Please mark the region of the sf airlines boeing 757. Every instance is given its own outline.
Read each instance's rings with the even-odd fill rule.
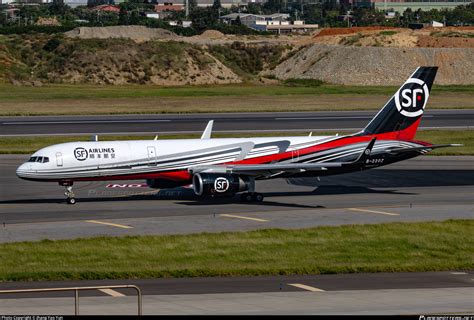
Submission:
[[[150,188],[171,188],[192,184],[195,193],[199,196],[233,196],[240,192],[242,201],[263,201],[263,195],[255,191],[255,180],[294,177],[314,177],[352,172],[378,167],[418,156],[439,147],[456,146],[454,145],[436,145],[414,140],[415,135],[425,108],[438,67],[419,67],[382,108],[361,132],[345,136],[314,136],[211,139],[212,121],[208,125],[200,139],[120,141],[94,141],[57,144],[42,149],[33,154],[29,160],[18,168],[16,172],[19,178],[36,181],[55,182],[66,188],[67,203],[72,204],[76,202],[72,188],[74,182],[81,181],[145,179]]]

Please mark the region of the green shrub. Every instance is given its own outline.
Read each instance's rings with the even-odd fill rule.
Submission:
[[[294,87],[318,87],[324,84],[324,82],[320,80],[316,79],[302,79],[290,78],[292,79],[287,79],[283,81],[283,82],[285,86]]]
[[[390,30],[387,30],[379,32],[379,35],[385,36],[389,36],[399,33],[396,31]]]

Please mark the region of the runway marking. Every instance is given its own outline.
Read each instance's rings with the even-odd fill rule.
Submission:
[[[452,275],[466,275],[469,273],[463,272],[451,272]]]
[[[353,208],[348,208],[348,210],[360,212],[364,212],[380,214],[385,215],[395,216],[399,216],[401,214],[387,212],[381,211],[369,210],[365,209]]]
[[[111,289],[99,289],[99,291],[100,291],[111,296],[116,297],[124,297],[125,295],[121,293]]]
[[[88,120],[66,121],[23,121],[7,122],[3,122],[2,125],[33,125],[54,124],[93,124],[116,123],[147,123],[166,122],[170,122],[173,120],[140,120]]]
[[[288,284],[288,285],[299,288],[305,290],[313,292],[325,292],[325,290],[310,286],[302,284],[294,283],[296,284]]]
[[[190,130],[186,131],[157,131],[133,132],[135,131],[127,132],[74,132],[50,133],[12,134],[0,134],[0,137],[11,137],[44,136],[63,136],[86,135],[149,135],[147,134],[154,135],[193,134],[202,133],[202,131],[197,131]],[[330,130],[331,131],[351,131],[360,130],[360,128],[325,128],[327,129],[315,128],[287,129],[279,128],[281,129],[253,130],[215,130],[212,132],[221,133],[268,133],[285,131],[286,132],[311,132],[309,131],[317,132]],[[463,129],[470,130],[474,129],[474,126],[440,126],[436,127],[419,127],[418,130],[447,129]]]
[[[275,120],[280,120],[284,121],[285,120],[319,120],[338,119],[343,120],[362,119],[372,119],[372,116],[329,116],[327,117],[287,117],[275,118]]]
[[[98,224],[101,224],[116,227],[120,228],[129,229],[133,228],[134,227],[118,224],[105,222],[94,220],[87,220],[86,222]]]
[[[256,218],[247,217],[234,215],[228,214],[221,214],[220,216],[233,218],[237,218],[251,220],[261,222],[267,222],[268,220]]]

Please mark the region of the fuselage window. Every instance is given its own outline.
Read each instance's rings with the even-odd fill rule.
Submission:
[[[37,157],[36,162],[37,162],[41,163],[43,158],[44,157]]]
[[[27,161],[30,162],[36,162],[37,158],[38,157],[32,157]]]
[[[43,159],[42,163],[46,163],[49,162],[49,158],[47,157],[43,157]]]

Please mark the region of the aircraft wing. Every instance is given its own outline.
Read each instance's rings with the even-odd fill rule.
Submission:
[[[213,173],[240,174],[254,176],[270,176],[275,174],[290,173],[297,173],[309,171],[322,171],[337,167],[351,166],[365,163],[365,161],[370,155],[375,142],[376,138],[373,138],[368,145],[356,160],[352,162],[331,162],[323,163],[325,162],[313,163],[275,163],[261,164],[213,165],[198,166],[189,168],[188,171],[193,174],[202,172]]]
[[[453,147],[464,146],[461,144],[440,144],[438,145],[433,145],[420,147],[404,148],[397,148],[389,150],[387,150],[388,153],[393,155],[407,152],[418,151],[430,151],[433,149],[445,147]]]
[[[239,165],[222,165],[200,166],[188,169],[191,173],[196,173],[200,172],[213,173],[242,174],[247,175],[271,175],[279,173],[295,173],[309,171],[321,171],[326,170],[331,167],[341,167],[343,163],[278,163],[270,164],[246,165],[245,164]]]

